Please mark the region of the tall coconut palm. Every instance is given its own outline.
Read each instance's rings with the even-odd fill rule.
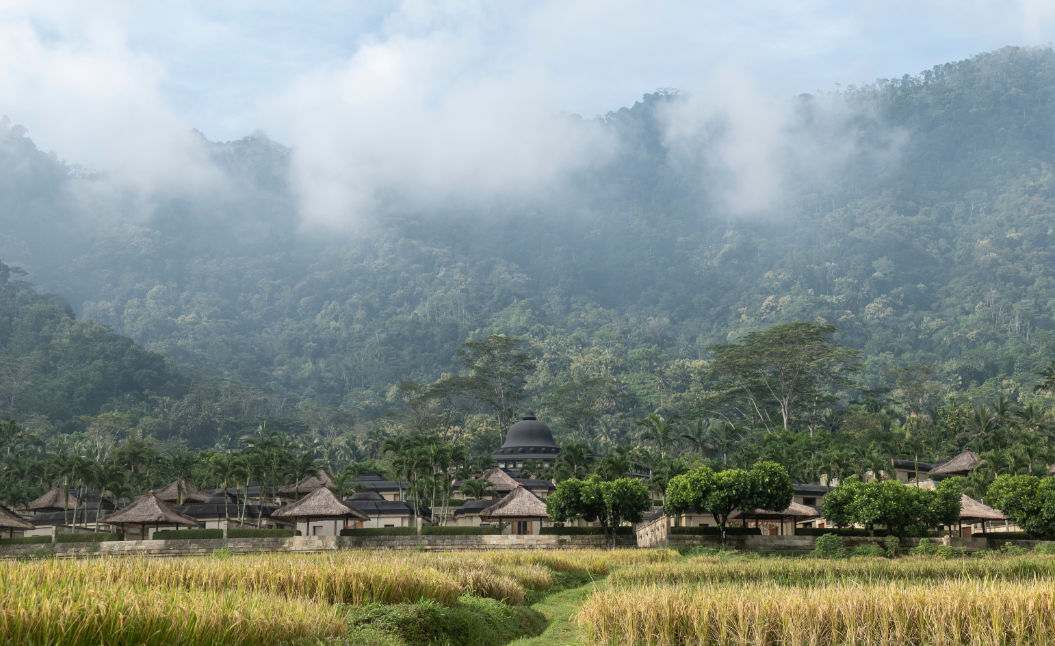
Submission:
[[[657,412],[651,412],[646,417],[635,421],[637,425],[642,427],[641,438],[646,441],[650,441],[654,443],[659,451],[661,458],[666,458],[666,451],[675,437],[675,425],[676,417],[665,418]]]

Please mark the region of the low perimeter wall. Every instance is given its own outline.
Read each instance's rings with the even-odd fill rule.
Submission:
[[[275,552],[298,552],[305,553],[349,549],[409,549],[434,551],[516,549],[582,549],[607,547],[605,536],[571,535],[429,535],[415,536],[309,537],[224,539],[143,540],[137,541],[111,541],[96,543],[69,543],[10,545],[0,546],[0,558],[13,558],[43,556],[65,557],[137,555],[164,556],[206,555],[224,547],[234,553]],[[636,548],[635,536],[617,536],[616,547]]]

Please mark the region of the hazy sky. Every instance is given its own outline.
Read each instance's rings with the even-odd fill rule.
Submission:
[[[367,205],[391,177],[410,174],[421,187],[474,183],[473,190],[502,191],[548,172],[546,159],[564,159],[571,168],[603,152],[607,145],[588,129],[569,129],[553,116],[570,112],[590,117],[625,106],[656,88],[679,88],[718,104],[731,83],[741,101],[746,92],[760,101],[905,74],[1008,45],[1048,45],[1055,36],[1055,3],[1048,0],[866,0],[766,0],[744,3],[710,0],[496,0],[489,2],[430,0],[288,3],[248,2],[55,2],[0,0],[0,113],[27,127],[38,145],[72,161],[132,175],[146,183],[171,174],[185,131],[197,127],[213,140],[235,139],[258,129],[302,152],[297,171],[318,196],[333,192],[341,209]],[[507,173],[492,172],[500,148],[523,150]]]

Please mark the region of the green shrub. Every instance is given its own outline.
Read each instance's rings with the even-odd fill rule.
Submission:
[[[910,554],[916,556],[933,556],[941,558],[952,558],[962,556],[966,553],[964,550],[934,543],[929,538],[922,538],[917,546],[908,551]]]
[[[24,537],[16,537],[0,539],[0,545],[11,545],[32,544],[51,543],[51,536],[26,536]]]
[[[882,557],[886,556],[886,551],[879,546],[871,543],[867,543],[857,546],[853,551],[852,556],[857,557]]]
[[[228,538],[232,539],[239,538],[285,538],[294,536],[294,530],[290,529],[268,529],[246,528],[233,528],[228,530]]]
[[[1055,542],[1042,542],[1035,545],[1033,549],[1034,552],[1040,554],[1055,554]]]
[[[203,539],[219,539],[223,537],[223,533],[221,529],[189,529],[185,530],[160,530],[153,533],[153,540],[180,540]]]
[[[89,543],[120,540],[118,534],[114,533],[73,533],[69,534],[58,534],[55,538],[55,543]]]
[[[1013,556],[1026,554],[1030,551],[1025,548],[1017,545],[1010,542],[1005,542],[998,550],[1001,554]]]
[[[600,527],[542,527],[540,533],[550,535],[604,535],[604,530]],[[632,535],[634,532],[632,527],[624,526],[619,526],[614,533],[617,535]]]
[[[675,535],[696,535],[719,536],[721,530],[717,527],[670,527],[670,534]],[[726,530],[726,536],[761,535],[760,528],[727,527]]]
[[[502,530],[498,527],[469,527],[447,526],[425,526],[422,530],[422,535],[496,535],[501,534]]]
[[[899,555],[901,550],[900,545],[900,540],[894,536],[889,536],[883,540],[883,548],[887,556],[891,558],[895,558]]]
[[[415,535],[417,530],[413,527],[389,527],[385,528],[374,528],[342,529],[339,536],[400,536]]]
[[[817,556],[824,558],[840,558],[846,556],[845,537],[834,534],[825,534],[816,538],[814,553]]]

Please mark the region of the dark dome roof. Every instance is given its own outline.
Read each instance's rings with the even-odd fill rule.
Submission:
[[[521,420],[510,427],[503,445],[502,449],[517,447],[556,447],[551,430],[547,425],[537,420],[533,411],[529,411]]]

